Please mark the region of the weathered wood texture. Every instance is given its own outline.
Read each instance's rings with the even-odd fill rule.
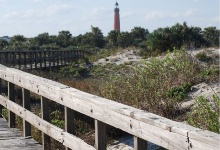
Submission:
[[[138,138],[148,141],[168,149],[200,149],[215,150],[220,149],[219,141],[220,139],[220,135],[212,132],[202,130],[182,123],[176,122],[160,116],[147,112],[125,105],[103,98],[83,92],[78,90],[56,82],[23,72],[19,70],[5,67],[0,65],[0,78],[24,88],[67,107],[91,117],[100,122],[113,126],[133,135]],[[64,143],[65,146],[70,147],[67,145],[76,142],[82,143],[79,139],[39,118],[34,117],[32,113],[16,105],[12,102],[7,100],[1,96],[0,99],[0,104],[10,110],[17,111],[16,114],[19,115],[27,121],[34,125],[42,131],[59,141]],[[144,142],[137,140],[136,144]],[[68,140],[71,136],[72,140]]]
[[[0,96],[2,93],[2,79],[0,77]],[[2,118],[2,108],[3,108],[0,104],[0,118]]]
[[[67,107],[64,108],[65,116],[65,131],[71,134],[74,134],[74,118],[75,114],[73,110]],[[70,148],[66,147],[66,150],[70,150]]]
[[[8,96],[9,100],[14,102],[15,100],[15,85],[13,83],[9,82],[8,83]],[[9,111],[8,109],[8,123],[9,127],[15,127],[15,113],[14,115],[13,111]]]
[[[137,137],[134,137],[134,150],[146,150],[147,148],[147,142],[144,140]]]
[[[1,118],[0,119],[0,150],[42,150],[42,146],[37,142],[30,137],[22,137],[22,132],[19,130],[15,128],[9,128],[5,119]]]
[[[7,66],[12,66],[15,68],[23,70],[28,69],[39,68],[43,68],[57,66],[62,66],[67,64],[79,58],[84,58],[87,54],[88,56],[89,52],[80,50],[45,50],[47,51],[37,50],[33,51],[29,50],[30,51],[0,51],[0,64],[3,64]]]
[[[46,121],[49,122],[49,100],[46,98],[42,96],[41,99],[41,118]],[[42,141],[43,149],[45,150],[50,149],[50,136],[46,135],[43,131],[42,133]]]
[[[100,121],[96,120],[95,121],[95,148],[98,150],[102,150],[106,149],[106,124]]]
[[[22,89],[22,93],[23,107],[28,110],[30,110],[30,91],[23,88]],[[23,120],[23,135],[24,137],[31,136],[31,124],[24,120],[26,119],[23,119]]]
[[[14,111],[15,114],[24,119],[31,124],[37,128],[44,133],[48,135],[58,141],[62,143],[66,146],[72,149],[81,150],[93,150],[94,148],[86,143],[82,140],[74,136],[69,133],[65,132],[64,130],[57,127],[44,120],[31,112],[15,103],[0,95],[0,104],[4,106],[6,108],[11,111]]]

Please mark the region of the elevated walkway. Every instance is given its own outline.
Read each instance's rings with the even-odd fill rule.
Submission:
[[[7,124],[7,122],[4,118],[0,118],[0,150],[41,150],[43,149],[42,145],[41,145],[37,142],[31,137],[24,137],[23,138],[22,133],[19,129],[15,128],[9,128]]]

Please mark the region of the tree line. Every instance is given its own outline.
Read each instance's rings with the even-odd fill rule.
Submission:
[[[91,49],[96,48],[100,49],[105,48],[109,49],[113,48],[118,47],[124,48],[133,46],[134,47],[139,47],[144,48],[148,50],[162,51],[171,50],[174,48],[188,47],[193,48],[219,46],[219,36],[220,30],[215,27],[207,27],[202,30],[200,27],[188,26],[186,22],[183,22],[183,24],[177,23],[170,27],[159,28],[150,33],[147,29],[140,27],[135,27],[129,32],[120,32],[116,30],[110,31],[107,36],[104,36],[100,28],[91,26],[91,31],[86,33],[82,35],[74,36],[68,31],[60,31],[58,35],[50,35],[46,32],[32,38],[27,38],[22,35],[16,35],[12,37],[10,43],[0,38],[0,50],[42,50],[75,49]]]

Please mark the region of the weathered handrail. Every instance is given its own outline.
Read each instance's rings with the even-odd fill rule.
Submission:
[[[0,105],[4,106],[10,111],[9,116],[9,125],[14,126],[14,113],[18,115],[31,124],[43,132],[59,141],[64,145],[72,149],[95,149],[93,147],[87,144],[80,139],[70,134],[72,132],[70,127],[73,119],[71,113],[77,111],[95,119],[95,148],[100,150],[106,149],[105,135],[106,125],[110,125],[133,135],[134,135],[134,144],[135,150],[141,150],[146,148],[146,141],[148,141],[168,149],[199,149],[216,150],[220,148],[219,142],[220,138],[220,135],[212,132],[202,130],[182,123],[176,122],[160,116],[147,112],[100,97],[80,91],[62,84],[47,79],[23,72],[19,70],[0,65],[0,78],[8,82],[9,99],[2,96],[0,96]],[[13,93],[14,85],[20,86],[23,90],[24,95],[29,95],[27,91],[30,91],[40,95],[42,104],[42,118],[37,117],[32,113],[26,107],[22,107],[14,103],[14,97]],[[65,107],[65,131],[47,122],[48,118],[47,105],[49,100],[55,101]],[[24,99],[29,96],[23,96]],[[46,135],[43,141],[47,139]],[[25,122],[24,124],[24,130],[25,128]]]
[[[19,69],[30,69],[35,68],[50,67],[54,66],[65,65],[70,62],[71,62],[79,58],[84,58],[84,56],[90,53],[84,50],[30,50],[28,51],[0,51],[0,64],[2,64],[8,66],[16,67]]]

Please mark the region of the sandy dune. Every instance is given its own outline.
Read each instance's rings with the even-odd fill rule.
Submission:
[[[212,98],[213,94],[217,94],[220,98],[220,84],[219,82],[211,83],[203,83],[205,82],[192,86],[191,90],[188,94],[186,99],[185,100],[181,105],[182,108],[191,107],[194,103],[197,97],[202,96],[203,96],[209,100]],[[122,51],[115,54],[115,55],[104,58],[101,59],[94,63],[94,65],[104,65],[108,63],[112,63],[118,65],[130,62],[137,63],[144,59],[141,57],[138,54],[139,50],[124,50]],[[122,138],[109,145],[107,149],[110,150],[132,150],[133,148],[133,137],[131,136],[126,136]],[[186,50],[187,53],[193,56],[201,52],[205,52],[208,56],[220,55],[220,49],[208,48],[210,49],[192,49]],[[148,144],[148,148],[152,150],[156,150],[158,148],[156,145],[152,144]],[[160,56],[158,57],[162,58],[165,56]],[[149,60],[147,59],[145,59],[145,60]]]

